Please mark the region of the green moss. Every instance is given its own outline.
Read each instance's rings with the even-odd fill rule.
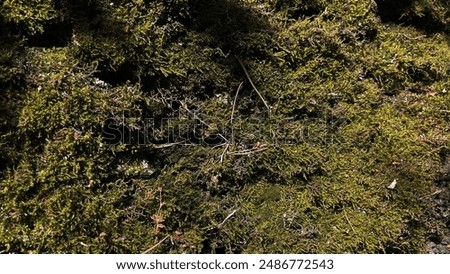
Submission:
[[[387,15],[385,1],[233,1],[85,1],[37,2],[7,1],[2,4],[2,20],[8,24],[0,27],[1,34],[7,38],[0,48],[0,73],[1,99],[0,152],[0,253],[140,253],[145,251],[166,253],[424,253],[428,229],[435,224],[426,197],[434,191],[436,177],[449,150],[449,133],[450,77],[446,3],[441,1],[406,1],[389,6],[394,12]],[[34,48],[26,39],[32,32],[45,32],[44,24],[60,20],[72,27],[73,36],[66,47]],[[121,143],[105,139],[105,129],[111,125],[128,138]],[[145,145],[141,144],[143,129],[153,133]],[[441,23],[439,28],[429,27],[429,22]],[[394,189],[387,188],[395,179],[397,183]],[[411,23],[418,16],[425,21]]]
[[[45,0],[23,1],[6,0],[1,4],[0,9],[2,14],[3,20],[17,24],[23,25],[25,30],[30,32],[32,34],[43,31],[43,25],[46,21],[56,17],[57,13],[54,8],[54,0]]]

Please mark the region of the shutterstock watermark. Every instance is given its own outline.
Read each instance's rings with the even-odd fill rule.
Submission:
[[[216,117],[207,117],[194,114],[190,116],[181,115],[177,117],[159,118],[152,117],[146,118],[139,117],[131,112],[126,112],[119,118],[111,118],[104,121],[102,130],[103,144],[114,145],[123,144],[137,146],[173,144],[196,145],[213,146],[223,144],[253,145],[257,142],[262,142],[283,145],[294,145],[306,142],[332,143],[336,141],[336,129],[345,125],[346,120],[333,119],[326,117],[302,119],[286,119],[282,120],[269,117],[258,118],[252,117],[238,117],[233,119],[221,120]]]

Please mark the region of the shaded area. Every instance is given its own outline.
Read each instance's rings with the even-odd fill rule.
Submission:
[[[385,22],[393,22],[399,24],[409,25],[430,33],[433,33],[445,31],[449,34],[449,23],[450,15],[448,10],[449,8],[449,2],[445,0],[439,0],[435,2],[431,2],[414,0],[376,0],[380,17]]]
[[[27,46],[32,47],[42,47],[46,48],[59,47],[63,47],[68,46],[71,42],[72,37],[73,33],[73,25],[68,22],[61,22],[57,20],[53,21],[49,21],[44,24],[42,33],[38,33],[31,36],[27,37]]]

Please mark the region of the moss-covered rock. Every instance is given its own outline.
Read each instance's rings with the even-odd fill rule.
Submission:
[[[435,190],[435,181],[445,184],[442,174],[449,152],[450,69],[447,63],[450,58],[447,1],[283,1],[261,0],[99,1],[3,1],[0,32],[5,39],[0,43],[0,130],[0,253],[142,253],[413,253],[424,252],[429,231],[441,236],[444,226],[429,213],[432,206],[428,198]],[[64,44],[53,31],[66,29]]]

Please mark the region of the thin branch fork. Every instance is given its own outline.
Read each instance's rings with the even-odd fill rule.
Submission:
[[[184,102],[180,101],[181,106],[190,114],[201,123],[206,126],[210,129],[212,128],[209,124],[205,122],[200,118],[193,112],[190,110],[189,109]],[[221,134],[219,132],[217,135],[221,138],[227,143],[230,143],[228,139]]]
[[[225,148],[222,153],[220,157],[220,163],[223,163],[224,159],[224,156],[227,152],[229,148],[230,144],[226,144]]]

